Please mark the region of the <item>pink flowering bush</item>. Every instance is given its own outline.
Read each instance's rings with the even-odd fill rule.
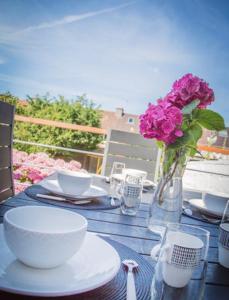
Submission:
[[[145,114],[140,116],[140,131],[145,138],[155,138],[159,141],[163,141],[167,144],[173,143],[178,137],[182,137],[183,133],[181,129],[182,119],[182,115],[181,110],[171,104],[167,101],[158,100],[158,105],[149,104],[148,108],[145,113]]]
[[[15,193],[21,192],[27,187],[32,184],[35,184],[46,177],[52,174],[55,170],[64,169],[75,171],[82,170],[79,162],[73,160],[69,162],[66,162],[62,159],[56,159],[51,158],[45,153],[36,153],[28,154],[25,152],[14,149],[13,152],[13,161],[14,169],[13,176],[15,183]]]
[[[197,143],[202,134],[202,128],[217,131],[223,130],[225,127],[223,118],[217,113],[206,108],[210,104],[214,101],[214,92],[204,80],[191,74],[187,74],[175,81],[170,92],[163,98],[158,100],[156,105],[150,103],[144,114],[140,115],[140,133],[146,138],[155,138],[159,147],[163,148],[164,157],[163,170],[164,174],[170,172],[174,174],[175,170],[171,171],[171,166],[175,163],[176,168],[181,162],[186,161],[186,157],[195,155],[197,151]]]

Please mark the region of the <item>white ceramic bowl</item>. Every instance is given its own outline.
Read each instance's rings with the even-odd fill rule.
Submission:
[[[126,169],[123,169],[122,173],[124,176],[125,178],[127,174],[135,176],[140,176],[144,179],[142,180],[145,180],[147,176],[147,172],[145,171],[140,170],[136,169],[124,168]]]
[[[60,265],[73,256],[80,248],[83,243],[87,229],[87,220],[79,214],[64,209],[41,206],[23,206],[21,207],[13,208],[5,213],[3,221],[4,227],[4,233],[7,244],[10,249],[19,260],[25,264],[37,268],[52,268]]]
[[[90,187],[92,179],[92,177],[90,174],[82,172],[77,172],[71,171],[63,170],[57,172],[57,179],[60,186],[64,193],[74,195],[80,195],[87,191]]]

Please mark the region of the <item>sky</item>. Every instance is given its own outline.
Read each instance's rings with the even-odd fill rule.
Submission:
[[[9,91],[20,98],[25,99],[27,95],[33,96],[37,94],[43,95],[48,92],[53,96],[63,95],[70,99],[74,99],[79,95],[85,94],[103,109],[113,110],[117,107],[122,107],[129,113],[140,114],[144,112],[149,102],[155,103],[158,98],[165,96],[176,79],[187,73],[192,73],[206,80],[215,91],[216,99],[210,108],[221,113],[229,125],[229,18],[229,1],[218,0],[116,0],[0,0],[0,92]]]

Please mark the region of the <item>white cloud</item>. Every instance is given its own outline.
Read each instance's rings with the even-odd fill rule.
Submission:
[[[53,94],[63,94],[69,97],[85,93],[105,108],[111,108],[122,104],[129,112],[142,112],[146,103],[152,101],[161,96],[169,89],[174,77],[174,72],[164,72],[164,66],[168,65],[186,67],[194,63],[195,59],[192,55],[190,45],[181,38],[176,44],[174,35],[180,37],[179,30],[169,19],[159,14],[155,14],[151,27],[152,34],[144,34],[145,27],[143,17],[138,15],[133,18],[127,15],[121,26],[117,21],[111,22],[104,18],[100,18],[96,26],[92,28],[85,22],[79,31],[77,23],[66,28],[59,25],[80,20],[80,16],[69,17],[50,23],[41,23],[40,25],[27,28],[19,38],[18,31],[10,50],[16,57],[21,56],[28,62],[24,65],[23,72],[28,79],[0,77],[0,79],[9,80],[17,86],[22,79],[21,84],[25,87],[30,87],[38,93],[44,93],[48,91]],[[44,28],[53,28],[51,36],[49,31],[38,30]],[[108,10],[96,11],[103,14]],[[33,78],[32,82],[29,78]]]
[[[112,7],[105,9],[94,11],[82,14],[74,15],[70,15],[66,16],[61,19],[50,22],[44,22],[38,25],[28,27],[17,33],[21,33],[30,32],[35,30],[46,29],[51,28],[59,26],[76,22],[89,18],[100,15],[105,14],[121,9],[130,5],[131,5],[137,1],[131,1],[118,6]]]

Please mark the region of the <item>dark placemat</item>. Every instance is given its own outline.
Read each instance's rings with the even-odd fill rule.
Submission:
[[[204,222],[217,225],[220,223],[221,219],[216,217],[216,216],[207,215],[203,212],[192,206],[187,202],[189,201],[183,201],[183,212],[182,210],[183,215],[187,216],[194,219]]]
[[[139,265],[138,270],[134,273],[136,286],[137,298],[139,300],[150,300],[150,291],[153,273],[153,267],[140,255],[136,252],[120,243],[112,240],[108,238],[103,238],[108,242],[116,249],[120,256],[121,260],[128,259],[132,259],[136,261]],[[111,281],[105,285],[89,292],[83,293],[78,295],[74,295],[61,297],[54,297],[59,299],[80,300],[126,300],[126,283],[127,273],[123,266],[121,266],[119,271],[115,278]],[[51,299],[46,297],[33,297],[21,295],[15,295],[8,293],[0,292],[0,299],[8,300],[9,299],[13,300],[42,299]],[[98,251],[100,250],[96,249]]]
[[[51,200],[43,198],[37,197],[36,194],[54,195],[46,189],[39,185],[32,185],[25,190],[26,195],[40,202],[46,203],[60,207],[65,207],[81,209],[99,210],[106,209],[112,209],[116,208],[120,206],[120,204],[117,200],[117,205],[112,206],[110,200],[108,196],[96,198],[93,198],[91,202],[86,204],[80,205],[72,203],[65,201],[61,201]]]

